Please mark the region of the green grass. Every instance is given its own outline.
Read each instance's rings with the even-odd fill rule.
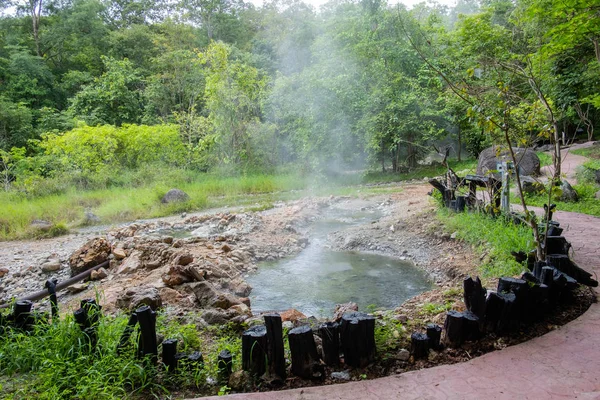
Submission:
[[[536,152],[537,155],[540,160],[540,167],[543,167],[553,165],[552,160],[552,156],[549,154],[545,152]]]
[[[509,252],[514,251],[531,251],[535,246],[531,230],[527,227],[514,225],[501,218],[495,218],[479,213],[452,213],[445,209],[439,209],[437,216],[444,226],[444,230],[449,233],[456,233],[456,238],[470,243],[481,257],[482,262],[480,269],[484,276],[489,277],[511,276],[522,272],[524,266],[516,262]]]
[[[581,184],[573,185],[579,196],[579,200],[576,202],[567,202],[559,201],[555,195],[552,202],[557,205],[556,210],[559,211],[565,211],[586,214],[600,217],[600,200],[595,198],[595,193],[599,191],[600,187],[597,184],[583,183]],[[526,195],[526,201],[528,205],[539,207],[543,207],[543,205],[548,203],[548,199],[547,194],[542,194],[538,195]],[[510,200],[515,201],[516,199]]]
[[[407,174],[356,173],[333,176],[314,175],[304,176],[298,173],[272,174],[250,174],[235,176],[220,176],[208,173],[197,173],[187,170],[172,170],[147,167],[134,171],[117,171],[114,176],[83,177],[74,175],[58,178],[39,180],[10,192],[0,192],[0,240],[9,240],[53,236],[65,233],[69,229],[88,224],[84,217],[86,209],[100,218],[100,224],[111,224],[140,219],[161,217],[186,212],[225,206],[247,206],[249,210],[263,210],[271,207],[274,201],[296,199],[307,196],[384,194],[399,190],[393,187],[373,187],[373,183],[388,183],[435,176],[445,173],[444,167],[424,167]],[[179,188],[191,196],[188,202],[165,205],[159,201],[170,188]],[[31,222],[37,219],[49,221],[53,228],[46,232],[41,232],[31,228]],[[451,163],[456,172],[474,170],[475,160]]]
[[[159,314],[157,322],[157,334],[166,338],[178,338],[178,350],[187,353],[197,350],[202,351],[205,362],[204,368],[180,369],[174,374],[167,374],[159,368],[149,366],[134,356],[135,339],[132,337],[129,349],[120,355],[116,355],[116,347],[128,319],[125,315],[102,317],[98,327],[99,344],[96,352],[92,352],[84,345],[82,333],[70,314],[57,323],[49,325],[36,325],[35,331],[30,334],[9,330],[4,332],[0,347],[0,397],[8,399],[103,399],[142,398],[169,398],[170,393],[190,394],[217,394],[219,386],[206,383],[209,377],[217,379],[217,354],[224,349],[230,350],[234,356],[234,370],[239,369],[241,344],[238,332],[224,328],[207,332],[199,331],[193,323],[183,324]],[[206,333],[210,333],[211,339],[204,340]]]
[[[600,145],[595,145],[588,147],[579,149],[571,150],[572,153],[578,155],[594,159],[600,159]]]
[[[427,177],[430,178],[437,176],[442,175],[446,172],[446,168],[440,165],[436,165],[432,166],[423,166],[407,173],[399,173],[375,171],[364,174],[363,183],[376,183],[397,182],[411,180],[420,180]],[[460,162],[453,160],[449,161],[450,167],[460,176],[464,175],[468,173],[474,174],[477,166],[477,160],[470,159]]]

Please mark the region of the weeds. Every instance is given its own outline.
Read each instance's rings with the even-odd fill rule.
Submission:
[[[482,263],[480,268],[483,275],[489,277],[509,276],[520,273],[524,266],[516,262],[511,254],[511,251],[529,251],[536,247],[529,227],[516,225],[501,218],[495,218],[479,213],[452,213],[445,209],[441,209],[438,213],[438,218],[444,225],[446,232],[456,232],[456,238],[472,244],[481,257]]]

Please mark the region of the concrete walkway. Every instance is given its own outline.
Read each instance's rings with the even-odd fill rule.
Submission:
[[[487,354],[465,363],[441,366],[372,380],[333,385],[272,392],[230,395],[226,399],[276,400],[392,399],[595,399],[600,399],[600,304],[595,303],[585,314],[570,323],[533,340]],[[575,261],[582,267],[600,276],[600,218],[568,212],[558,212],[553,216],[565,230],[564,235],[573,244]],[[574,166],[568,166],[567,174],[574,172]]]

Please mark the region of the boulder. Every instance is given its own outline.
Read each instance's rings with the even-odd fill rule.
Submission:
[[[234,390],[239,392],[243,392],[250,391],[252,387],[252,378],[249,372],[243,370],[239,370],[232,373],[229,378],[228,385]]]
[[[112,253],[117,260],[121,260],[127,257],[127,254],[124,248],[118,247],[119,248],[114,248],[112,251]]]
[[[105,278],[109,275],[108,274],[107,270],[103,268],[99,268],[98,270],[92,271],[92,273],[90,275],[90,279],[93,280],[100,280]]]
[[[232,289],[234,294],[241,297],[246,297],[251,293],[252,289],[252,288],[247,282],[243,281],[240,282],[235,284]]]
[[[559,198],[560,201],[571,202],[577,202],[579,198],[577,191],[570,185],[568,181],[564,180],[563,180],[560,187],[561,191]]]
[[[101,222],[101,219],[89,210],[86,210],[84,213],[84,222],[83,220],[84,225],[92,225]]]
[[[305,319],[306,315],[295,309],[290,309],[280,313],[283,322],[288,321],[293,322],[297,321],[301,319]]]
[[[227,323],[230,317],[224,310],[207,309],[202,312],[201,318],[208,324],[211,325],[222,325]]]
[[[0,269],[0,278],[1,278],[8,274],[9,271],[8,268],[2,267]]]
[[[481,152],[478,159],[477,174],[482,175],[486,175],[490,171],[497,170],[497,162],[504,161],[512,161],[509,151],[500,149],[498,146],[493,146],[486,149]],[[518,164],[517,166],[521,175],[534,176],[540,175],[540,161],[538,156],[532,149],[526,148],[513,148]],[[497,178],[501,178],[498,173],[492,174]]]
[[[241,304],[240,300],[234,296],[227,293],[219,293],[217,296],[213,297],[209,304],[209,306],[216,308],[225,310],[229,309],[233,306]]]
[[[87,289],[89,285],[90,284],[84,283],[77,283],[67,287],[66,289],[69,293],[74,294],[81,292]]]
[[[335,305],[333,321],[339,322],[341,319],[344,313],[351,312],[357,312],[358,310],[358,306],[356,303],[352,302],[347,302],[349,303],[339,304]]]
[[[100,237],[89,240],[81,248],[74,252],[69,259],[69,263],[71,271],[71,276],[74,276],[91,268],[108,260],[108,258],[111,252],[111,247],[108,241],[105,238]]]
[[[161,200],[161,203],[165,204],[174,203],[186,202],[190,199],[188,194],[181,190],[177,189],[171,189],[165,194]]]
[[[600,199],[600,191],[599,191],[595,193],[595,197],[596,199]]]
[[[53,226],[51,222],[44,220],[38,219],[34,219],[30,224],[30,228],[34,230],[42,232],[46,232],[50,230]]]
[[[116,305],[118,308],[131,311],[136,309],[143,305],[147,305],[155,310],[162,306],[162,300],[158,289],[151,287],[141,286],[143,287],[136,287],[128,289],[125,293],[119,296],[116,301]]]
[[[206,281],[202,281],[189,284],[188,288],[193,292],[198,302],[201,307],[205,307],[211,305],[216,297],[220,294],[215,288],[212,284]]]
[[[188,273],[186,267],[178,265],[171,265],[166,273],[162,275],[162,279],[165,285],[169,287],[177,286],[182,284],[188,282],[192,281],[192,279]]]
[[[250,308],[245,304],[241,303],[243,304],[238,304],[231,306],[228,310],[229,312],[233,312],[237,315],[243,315],[249,317],[253,316],[252,315]]]
[[[55,259],[48,259],[46,262],[41,265],[41,270],[46,273],[51,272],[57,271],[61,268],[61,264],[59,260]]]
[[[521,184],[523,193],[528,194],[538,194],[544,191],[545,189],[544,185],[540,182],[529,176],[521,176]]]
[[[127,274],[132,273],[142,268],[143,264],[141,260],[142,252],[138,250],[134,250],[122,263],[118,268],[117,273],[122,274]]]
[[[184,254],[180,255],[176,258],[175,263],[179,265],[185,266],[193,262],[194,258],[192,255],[188,254]]]

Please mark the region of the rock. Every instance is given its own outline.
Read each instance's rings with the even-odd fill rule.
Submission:
[[[111,246],[105,238],[99,237],[90,240],[79,249],[73,253],[69,259],[69,263],[71,270],[71,277],[89,269],[108,260],[108,258],[111,252]]]
[[[226,244],[223,244],[221,248],[222,251],[226,252],[230,252],[232,250],[230,246]]]
[[[46,232],[50,230],[51,229],[53,225],[51,222],[44,220],[39,219],[35,219],[30,223],[29,227],[34,230],[42,232]]]
[[[252,380],[250,375],[247,371],[239,370],[232,373],[229,378],[228,385],[234,390],[240,392],[246,392],[250,390],[252,386]]]
[[[212,284],[206,281],[199,282],[195,282],[191,283],[188,287],[194,294],[198,302],[201,307],[205,307],[213,303],[214,299],[220,294],[215,288]]]
[[[61,264],[59,260],[55,259],[49,259],[49,260],[42,264],[40,269],[44,272],[52,272],[57,271],[61,268]]]
[[[560,201],[571,202],[577,202],[579,198],[577,191],[565,180],[563,180],[560,187],[561,191],[561,196],[560,194],[559,199]]]
[[[239,305],[240,303],[239,299],[229,294],[225,293],[219,293],[214,297],[210,300],[208,305],[215,308],[220,309],[226,310],[231,308],[232,306]]]
[[[497,154],[500,149],[498,146],[493,146],[486,149],[481,152],[478,159],[477,174],[480,175],[486,175],[489,171],[493,171],[497,170],[497,162],[502,161],[512,161],[509,151],[505,150],[501,151]],[[513,148],[516,158],[519,162],[518,167],[521,175],[536,176],[540,175],[540,161],[538,156],[532,149],[524,148]],[[497,178],[501,178],[499,173],[492,174]]]
[[[127,274],[132,273],[142,268],[143,264],[141,260],[142,252],[138,250],[134,250],[122,263],[118,268],[117,273],[122,274]]]
[[[7,268],[3,267],[1,268],[0,269],[0,278],[2,278],[6,275],[8,274],[9,270]]]
[[[596,199],[600,199],[600,191],[599,191],[595,193],[595,197]]]
[[[194,259],[192,255],[188,254],[182,254],[176,258],[175,263],[179,265],[185,266],[191,263]]]
[[[172,244],[174,240],[174,238],[169,236],[162,238],[163,242],[163,243],[170,244]]]
[[[67,291],[72,294],[78,293],[83,291],[87,289],[89,285],[90,284],[79,283],[78,284],[74,284],[66,288]]]
[[[403,324],[407,323],[408,321],[408,316],[401,314],[399,315],[397,315],[393,318],[397,321]]]
[[[410,353],[409,351],[405,349],[400,349],[402,350],[399,350],[397,357],[398,360],[403,361],[408,361],[410,357]]]
[[[127,257],[127,253],[126,253],[125,249],[119,247],[112,250],[112,253],[117,260],[121,260]]]
[[[251,302],[249,298],[247,297],[243,297],[239,299],[240,302],[248,306],[249,307],[251,307]]]
[[[202,312],[201,316],[203,320],[207,323],[211,325],[217,325],[215,324],[221,325],[227,323],[229,318],[226,312],[222,310],[211,309],[207,309]]]
[[[162,307],[162,299],[157,288],[143,286],[128,289],[125,293],[119,296],[116,301],[116,306],[121,309],[133,311],[142,305],[147,305],[155,310]]]
[[[353,302],[348,302],[350,303],[338,304],[336,305],[334,311],[334,315],[333,320],[337,322],[339,322],[341,319],[344,313],[350,312],[354,312],[358,311],[358,306],[357,304]]]
[[[166,273],[162,275],[162,279],[165,285],[171,287],[183,284],[184,283],[192,281],[191,277],[186,273],[186,267],[181,266],[177,265],[171,265]]]
[[[153,270],[158,268],[161,266],[161,262],[157,260],[153,260],[145,263],[144,265],[146,269]]]
[[[243,281],[238,284],[234,286],[233,291],[235,295],[242,297],[246,297],[251,293],[252,289],[252,288],[249,284],[244,281]]]
[[[250,309],[247,305],[242,303],[243,304],[237,304],[232,306],[227,310],[233,312],[238,315],[244,315],[249,317],[253,316]]]
[[[83,223],[86,225],[90,225],[101,222],[101,219],[89,210],[86,210],[84,213],[84,219]]]
[[[107,270],[103,268],[99,268],[99,269],[91,272],[90,279],[93,280],[100,280],[105,278],[109,275],[108,274]]]
[[[308,317],[296,309],[290,309],[280,313],[280,315],[282,319],[283,322],[287,321],[294,322],[300,319],[304,319]]]
[[[521,183],[522,189],[524,194],[539,194],[545,190],[544,184],[540,182],[529,176],[521,176]]]
[[[185,202],[189,200],[189,195],[181,190],[177,189],[171,189],[165,194],[161,200],[161,203],[165,204]]]
[[[344,381],[349,381],[350,379],[350,375],[349,371],[343,371],[339,372],[332,372],[331,374],[331,378],[334,379]]]

